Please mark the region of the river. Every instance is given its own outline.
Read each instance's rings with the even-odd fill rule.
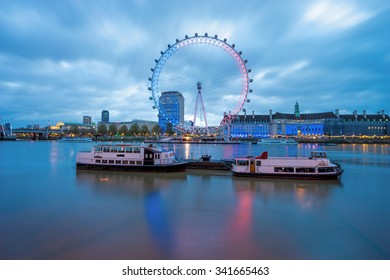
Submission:
[[[212,159],[230,159],[236,156],[256,155],[265,150],[269,150],[269,156],[308,155],[313,150],[325,150],[331,159],[339,163],[345,171],[340,181],[308,181],[241,178],[234,178],[227,172],[199,171],[167,174],[83,171],[76,171],[75,158],[77,151],[89,149],[94,143],[63,143],[51,141],[15,141],[0,143],[0,259],[184,259],[282,259],[291,260],[390,259],[390,186],[389,182],[390,166],[390,146],[350,144],[334,146],[323,146],[312,144],[301,144],[294,146],[235,144],[230,145],[206,144],[176,144],[163,146],[174,150],[179,158],[197,158],[204,154],[212,154]]]

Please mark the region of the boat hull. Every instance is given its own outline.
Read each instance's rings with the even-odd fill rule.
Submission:
[[[292,174],[260,173],[256,173],[238,172],[232,171],[232,172],[234,176],[243,177],[263,178],[284,179],[289,179],[310,180],[336,180],[340,179],[343,172],[342,168],[336,172],[332,173],[322,174],[315,173],[313,174]]]
[[[95,170],[114,171],[137,172],[182,172],[186,170],[187,164],[186,162],[182,162],[178,163],[163,165],[112,165],[96,164],[76,163],[77,170]]]

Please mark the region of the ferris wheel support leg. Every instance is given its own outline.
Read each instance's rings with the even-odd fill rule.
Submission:
[[[201,101],[202,109],[205,122],[205,125],[207,133],[208,133],[208,126],[207,121],[205,108],[203,100],[202,95],[203,94],[199,93]]]
[[[199,95],[198,93],[196,100],[194,115],[193,127],[195,127],[197,115],[198,105]]]

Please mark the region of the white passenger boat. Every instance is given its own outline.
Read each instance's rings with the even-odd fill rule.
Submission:
[[[258,144],[280,144],[285,145],[294,144],[298,144],[298,142],[293,138],[265,138],[258,141]]]
[[[58,141],[61,141],[59,142],[72,143],[85,143],[92,142],[92,138],[86,137],[64,137]]]
[[[233,160],[232,171],[233,175],[237,176],[254,177],[298,179],[340,179],[343,172],[339,164],[333,163],[327,158],[326,153],[321,151],[322,152],[312,152],[310,157],[268,157],[268,152],[263,152],[261,156],[251,157],[253,156],[236,158]]]
[[[142,171],[159,172],[184,171],[188,162],[180,162],[176,160],[173,151],[162,151],[162,149],[152,144],[146,145],[129,145],[121,144],[119,145],[98,145],[93,147],[91,151],[85,152],[78,152],[76,158],[76,165],[78,169],[106,170],[125,171]]]

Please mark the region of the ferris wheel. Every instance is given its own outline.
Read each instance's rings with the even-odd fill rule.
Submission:
[[[154,101],[153,109],[158,109],[158,116],[171,123],[178,131],[195,134],[214,134],[220,132],[243,109],[245,102],[249,102],[248,93],[253,91],[248,86],[253,80],[249,78],[250,69],[246,67],[247,61],[241,57],[242,51],[235,51],[235,44],[229,44],[226,39],[220,40],[217,35],[211,37],[206,33],[202,36],[195,33],[194,37],[186,35],[182,40],[177,39],[173,45],[168,44],[167,50],[161,52],[160,58],[155,60],[155,67],[150,69],[153,73],[149,80],[152,85],[148,88],[151,92],[150,100]],[[174,92],[184,101],[167,102],[163,101],[165,94]]]

